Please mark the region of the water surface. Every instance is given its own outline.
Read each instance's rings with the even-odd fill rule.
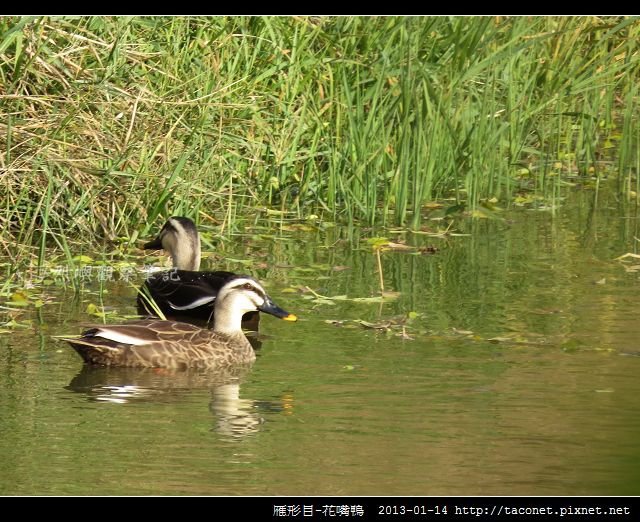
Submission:
[[[52,335],[77,332],[96,319],[85,312],[87,303],[98,302],[98,287],[88,284],[83,292],[46,290],[56,298],[36,312],[31,308],[5,314],[32,326],[0,335],[0,495],[90,495],[638,495],[640,482],[640,321],[640,271],[615,258],[638,247],[638,216],[615,202],[601,199],[594,207],[594,193],[579,193],[559,212],[523,210],[500,214],[498,219],[457,221],[457,230],[468,235],[435,238],[424,234],[330,228],[278,230],[256,227],[208,261],[212,266],[252,273],[265,282],[276,302],[301,318],[294,324],[264,316],[261,325],[263,337],[258,359],[250,371],[236,375],[84,368],[79,356]],[[417,246],[435,246],[437,253],[385,252],[382,257],[386,289],[400,292],[398,299],[384,303],[312,299],[306,287],[323,296],[372,297],[379,291],[375,259],[364,239],[379,234]],[[108,283],[103,304],[134,314],[134,289],[121,282]],[[257,260],[249,266],[237,262],[248,258]]]

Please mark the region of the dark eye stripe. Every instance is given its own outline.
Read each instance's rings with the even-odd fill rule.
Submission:
[[[236,289],[241,289],[248,290],[252,291],[264,299],[265,298],[265,294],[259,289],[250,283],[247,282],[240,285],[233,287]]]

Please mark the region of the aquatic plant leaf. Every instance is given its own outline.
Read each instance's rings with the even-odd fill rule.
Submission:
[[[379,249],[385,246],[389,241],[389,239],[384,237],[374,237],[367,239],[367,244],[371,246],[374,250]]]
[[[459,329],[455,328],[452,328],[452,332],[455,334],[460,335],[472,335],[475,333],[472,331]]]
[[[481,219],[487,219],[489,216],[484,212],[478,209],[479,210],[474,210],[471,212],[471,216],[472,218]]]
[[[371,329],[384,330],[388,330],[391,325],[392,324],[388,322],[382,323],[373,323],[361,320],[357,320],[355,321],[358,325],[359,324],[365,328]]]
[[[414,250],[417,248],[416,247],[408,245],[401,243],[393,242],[390,242],[386,243],[385,247],[394,250]]]
[[[89,303],[86,308],[86,313],[100,318],[104,318],[106,314],[99,307],[92,303]]]
[[[23,291],[15,291],[10,297],[11,305],[16,306],[27,306],[30,304],[29,297],[27,293]]]
[[[72,260],[78,262],[86,264],[92,263],[94,261],[91,257],[84,255],[73,256]]]
[[[316,304],[324,304],[332,306],[335,306],[336,304],[333,300],[325,298],[313,298],[312,302]]]
[[[254,260],[245,259],[227,258],[227,261],[244,265],[253,265],[254,261]]]
[[[303,223],[294,223],[292,224],[282,225],[282,230],[287,231],[296,231],[309,232],[317,230],[315,226]]]

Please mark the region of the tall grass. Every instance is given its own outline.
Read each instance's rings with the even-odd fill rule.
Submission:
[[[70,237],[88,241],[137,236],[171,213],[222,221],[232,231],[235,217],[263,205],[293,211],[301,217],[319,213],[326,219],[419,226],[423,206],[432,200],[449,197],[472,208],[483,199],[497,198],[506,205],[523,192],[549,198],[560,197],[566,180],[617,174],[621,193],[638,192],[638,99],[640,22],[637,18],[605,17],[103,17],[32,18],[0,17],[0,224],[3,243],[66,246]]]

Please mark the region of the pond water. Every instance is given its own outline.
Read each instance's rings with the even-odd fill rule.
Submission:
[[[97,321],[85,311],[89,303],[100,304],[99,285],[88,283],[82,292],[46,289],[51,299],[41,308],[28,307],[2,315],[28,327],[5,328],[0,338],[0,494],[7,495],[580,495],[636,495],[640,493],[640,275],[632,258],[615,259],[636,249],[640,237],[638,214],[585,190],[556,212],[523,210],[497,214],[497,219],[457,219],[455,230],[465,234],[442,237],[385,230],[294,227],[263,229],[256,225],[208,261],[209,265],[253,274],[264,281],[275,301],[301,318],[294,324],[263,316],[261,344],[254,367],[240,375],[85,368],[74,350],[52,336],[79,332],[85,324]],[[438,251],[389,251],[382,254],[385,288],[400,294],[385,303],[351,300],[376,296],[379,288],[376,260],[365,240],[374,234],[419,247],[435,247]],[[106,283],[102,304],[123,314],[134,314],[135,288],[116,280]],[[446,225],[433,220],[428,230]]]

